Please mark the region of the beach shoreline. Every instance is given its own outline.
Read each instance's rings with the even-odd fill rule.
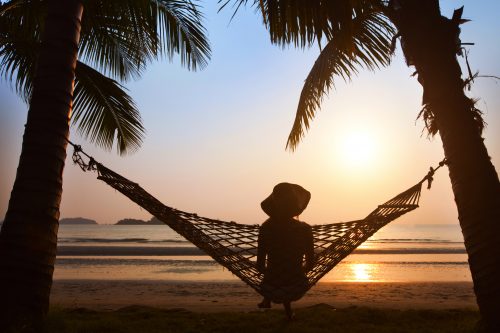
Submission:
[[[195,312],[224,312],[228,311],[247,312],[256,310],[256,304],[262,299],[255,291],[243,283],[223,281],[204,282],[152,280],[54,280],[51,296],[51,305],[66,308],[86,308],[102,311],[110,311],[131,305],[148,306],[160,308],[180,308]],[[369,307],[389,309],[477,309],[471,282],[321,282],[316,285],[300,300],[293,305],[298,308],[324,304],[337,308],[356,307]],[[281,305],[275,305],[276,309]]]
[[[58,247],[58,257],[87,256],[151,256],[159,258],[166,256],[204,256],[208,257],[205,252],[191,245],[181,246],[138,246],[134,245],[126,246],[122,245],[118,246],[108,245],[64,245]],[[376,254],[380,255],[385,254],[466,254],[465,248],[456,246],[447,248],[419,248],[415,247],[395,248],[359,248],[354,250],[351,254]],[[253,252],[257,251],[254,248]]]

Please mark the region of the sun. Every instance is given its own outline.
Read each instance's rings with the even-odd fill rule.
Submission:
[[[357,132],[351,132],[347,134],[342,142],[341,151],[342,149],[342,157],[348,165],[353,166],[362,166],[368,164],[374,160],[376,153],[376,145],[375,138],[368,133],[359,131]]]

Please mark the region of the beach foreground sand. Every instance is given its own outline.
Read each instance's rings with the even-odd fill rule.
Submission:
[[[89,308],[97,310],[114,310],[131,305],[153,306],[163,308],[182,308],[190,311],[201,312],[240,311],[254,311],[261,297],[252,289],[241,282],[194,282],[107,280],[54,280],[50,304],[70,308]],[[471,282],[463,282],[387,283],[389,282],[361,283],[337,282],[339,283],[318,283],[299,301],[295,303],[295,307],[306,307],[317,304],[326,304],[339,308],[354,306],[401,309],[477,309]]]

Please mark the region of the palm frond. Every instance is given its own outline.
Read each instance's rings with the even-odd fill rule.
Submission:
[[[40,40],[40,34],[44,27],[45,20],[47,9],[46,1],[40,0],[34,0],[30,1],[26,0],[15,0],[0,5],[0,34],[4,35],[10,33],[11,35],[24,40]]]
[[[82,22],[82,29],[80,45],[81,58],[104,74],[124,81],[130,78],[137,78],[145,68],[149,61],[165,55],[171,60],[177,53],[181,58],[181,63],[189,69],[203,68],[207,63],[210,56],[210,48],[202,20],[202,15],[198,6],[187,0],[109,0],[105,1],[87,1]]]
[[[321,1],[317,0],[309,1],[305,5],[296,0],[289,1],[277,0],[263,0],[265,19],[270,34],[271,42],[282,46],[290,44],[297,46],[304,47],[312,45],[316,41],[320,41],[324,38],[330,39],[333,30],[340,30],[349,31],[352,17],[352,7],[349,1]]]
[[[24,0],[13,0],[8,2],[2,3],[0,0],[0,15],[2,15],[7,12],[12,10],[19,6],[20,6],[26,1]]]
[[[74,104],[73,123],[83,135],[104,149],[112,149],[115,139],[118,152],[122,154],[137,149],[142,142],[144,130],[139,113],[131,98],[120,84],[113,79],[126,80],[132,77],[138,77],[145,68],[148,62],[164,54],[171,59],[176,53],[180,55],[182,64],[193,70],[205,66],[210,56],[210,47],[202,22],[203,18],[198,6],[189,0],[97,0],[86,1],[82,25],[80,45],[80,58],[94,65],[96,70],[82,62],[78,62],[75,74]],[[43,30],[46,10],[46,0],[15,0],[7,3],[0,3],[0,75],[14,85],[17,92],[28,102],[31,94],[31,89],[40,41],[40,34]]]
[[[46,10],[45,5],[42,1],[34,1],[18,0],[0,4],[0,74],[4,79],[12,84],[16,92],[26,101],[30,99],[34,69],[36,65],[40,36],[40,31],[43,24],[43,19]]]
[[[86,1],[82,22],[79,50],[79,58],[92,66],[105,75],[125,81],[131,78],[138,78],[150,60],[154,58],[156,51],[153,47],[156,31],[150,10],[150,0],[110,0],[106,1]]]
[[[76,69],[76,81],[74,93],[74,105],[72,119],[73,124],[83,136],[104,149],[111,150],[116,137],[117,151],[122,155],[134,151],[140,147],[145,131],[141,121],[140,115],[131,97],[125,92],[123,87],[115,81],[105,76],[82,62],[78,62]]]
[[[12,84],[17,94],[21,96],[26,103],[31,95],[34,68],[37,58],[35,49],[33,47],[33,43],[25,42],[20,39],[15,39],[10,36],[4,36],[0,35],[0,74],[4,79]]]
[[[392,53],[391,44],[395,31],[384,15],[377,12],[368,11],[359,13],[352,20],[350,31],[337,30],[320,54],[305,81],[300,97],[294,123],[287,142],[287,148],[294,150],[310,126],[310,122],[320,108],[323,97],[334,87],[334,77],[338,76],[347,82],[362,68],[373,70],[380,67],[389,65]]]
[[[356,12],[362,11],[367,9],[384,8],[384,0],[330,0],[328,1],[320,0],[219,0],[220,10],[226,7],[232,2],[235,14],[243,6],[250,6],[258,8],[263,18],[263,21],[269,31],[272,43],[284,46],[291,44],[297,47],[308,47],[312,45],[316,42],[320,43],[323,39],[330,40],[334,32],[340,30],[347,32],[351,31],[352,18],[357,15]]]
[[[105,149],[111,149],[116,136],[118,150],[122,155],[128,151],[133,151],[139,147],[142,141],[144,131],[139,114],[131,98],[116,81],[108,78],[79,61],[75,72],[74,111],[72,119],[73,123],[83,135]],[[9,34],[5,35],[0,34],[0,75],[14,84],[17,93],[28,103],[31,93],[34,69],[36,62],[39,43],[32,38],[27,41]]]
[[[211,51],[205,29],[202,24],[203,16],[198,5],[191,1],[175,0],[157,0],[155,8],[159,22],[158,26],[161,43],[161,50],[171,59],[175,53],[180,55],[182,64],[187,66],[188,69],[196,70],[198,68],[204,68],[210,59]]]

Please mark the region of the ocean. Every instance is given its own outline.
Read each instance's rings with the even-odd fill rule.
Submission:
[[[237,278],[209,257],[200,252],[191,244],[166,226],[158,225],[145,226],[125,225],[61,225],[59,229],[58,254],[55,267],[54,279],[65,280],[89,279],[94,280],[155,280],[178,281],[236,281]],[[383,228],[320,280],[324,282],[470,282],[471,278],[461,232],[458,225],[404,225],[392,224]]]

